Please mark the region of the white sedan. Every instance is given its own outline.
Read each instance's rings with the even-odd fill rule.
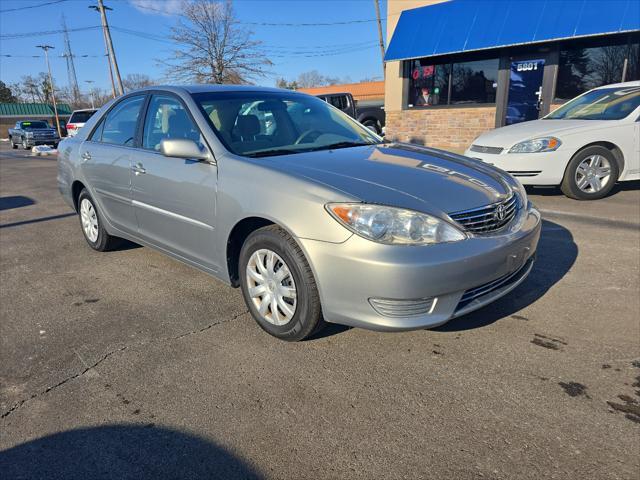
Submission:
[[[533,185],[560,185],[563,193],[569,197],[582,200],[597,199],[606,196],[616,182],[640,179],[640,80],[606,86],[591,90],[576,98],[541,119],[512,125],[486,132],[476,138],[465,154],[496,166],[512,174],[524,184]]]

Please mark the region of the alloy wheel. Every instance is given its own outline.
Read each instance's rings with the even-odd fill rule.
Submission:
[[[608,183],[611,177],[611,166],[608,159],[601,155],[596,154],[587,157],[582,160],[578,166],[575,173],[575,181],[578,188],[583,192],[591,194],[601,191]]]
[[[292,273],[283,259],[276,253],[268,249],[259,249],[254,252],[249,259],[246,269],[246,276],[249,296],[261,318],[274,325],[279,326],[287,324],[294,316],[297,304],[297,292]]]

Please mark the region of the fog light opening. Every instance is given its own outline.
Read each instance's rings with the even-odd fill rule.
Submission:
[[[430,298],[409,299],[370,298],[369,302],[375,311],[381,315],[388,317],[401,317],[416,316],[430,314],[434,311],[437,301],[437,297],[428,297]]]

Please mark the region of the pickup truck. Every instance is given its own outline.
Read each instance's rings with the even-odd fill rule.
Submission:
[[[40,120],[26,120],[16,122],[15,127],[8,130],[10,140],[12,148],[16,149],[20,144],[26,151],[36,145],[51,145],[52,147],[57,148],[60,138],[56,130],[49,125],[46,121]]]
[[[383,101],[355,101],[351,93],[332,93],[317,95],[321,99],[346,113],[358,121],[365,126],[379,134],[381,134],[385,125],[385,114],[383,106]]]

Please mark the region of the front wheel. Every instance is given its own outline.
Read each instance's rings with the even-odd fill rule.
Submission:
[[[23,138],[22,141],[22,148],[25,150],[29,150],[30,148],[25,138]]]
[[[373,119],[367,119],[362,122],[362,125],[368,128],[374,132],[374,133],[379,134],[381,133],[381,127],[378,121]]]
[[[241,287],[245,301],[255,321],[268,333],[278,338],[289,341],[300,341],[311,335],[324,326],[319,296],[314,277],[310,267],[301,249],[289,234],[274,224],[254,231],[247,239],[241,249],[239,266],[240,270]]]
[[[605,197],[612,189],[619,176],[618,166],[613,154],[609,149],[599,146],[593,146],[580,151],[572,158],[567,167],[561,186],[563,193],[568,197],[579,200],[593,200]]]

